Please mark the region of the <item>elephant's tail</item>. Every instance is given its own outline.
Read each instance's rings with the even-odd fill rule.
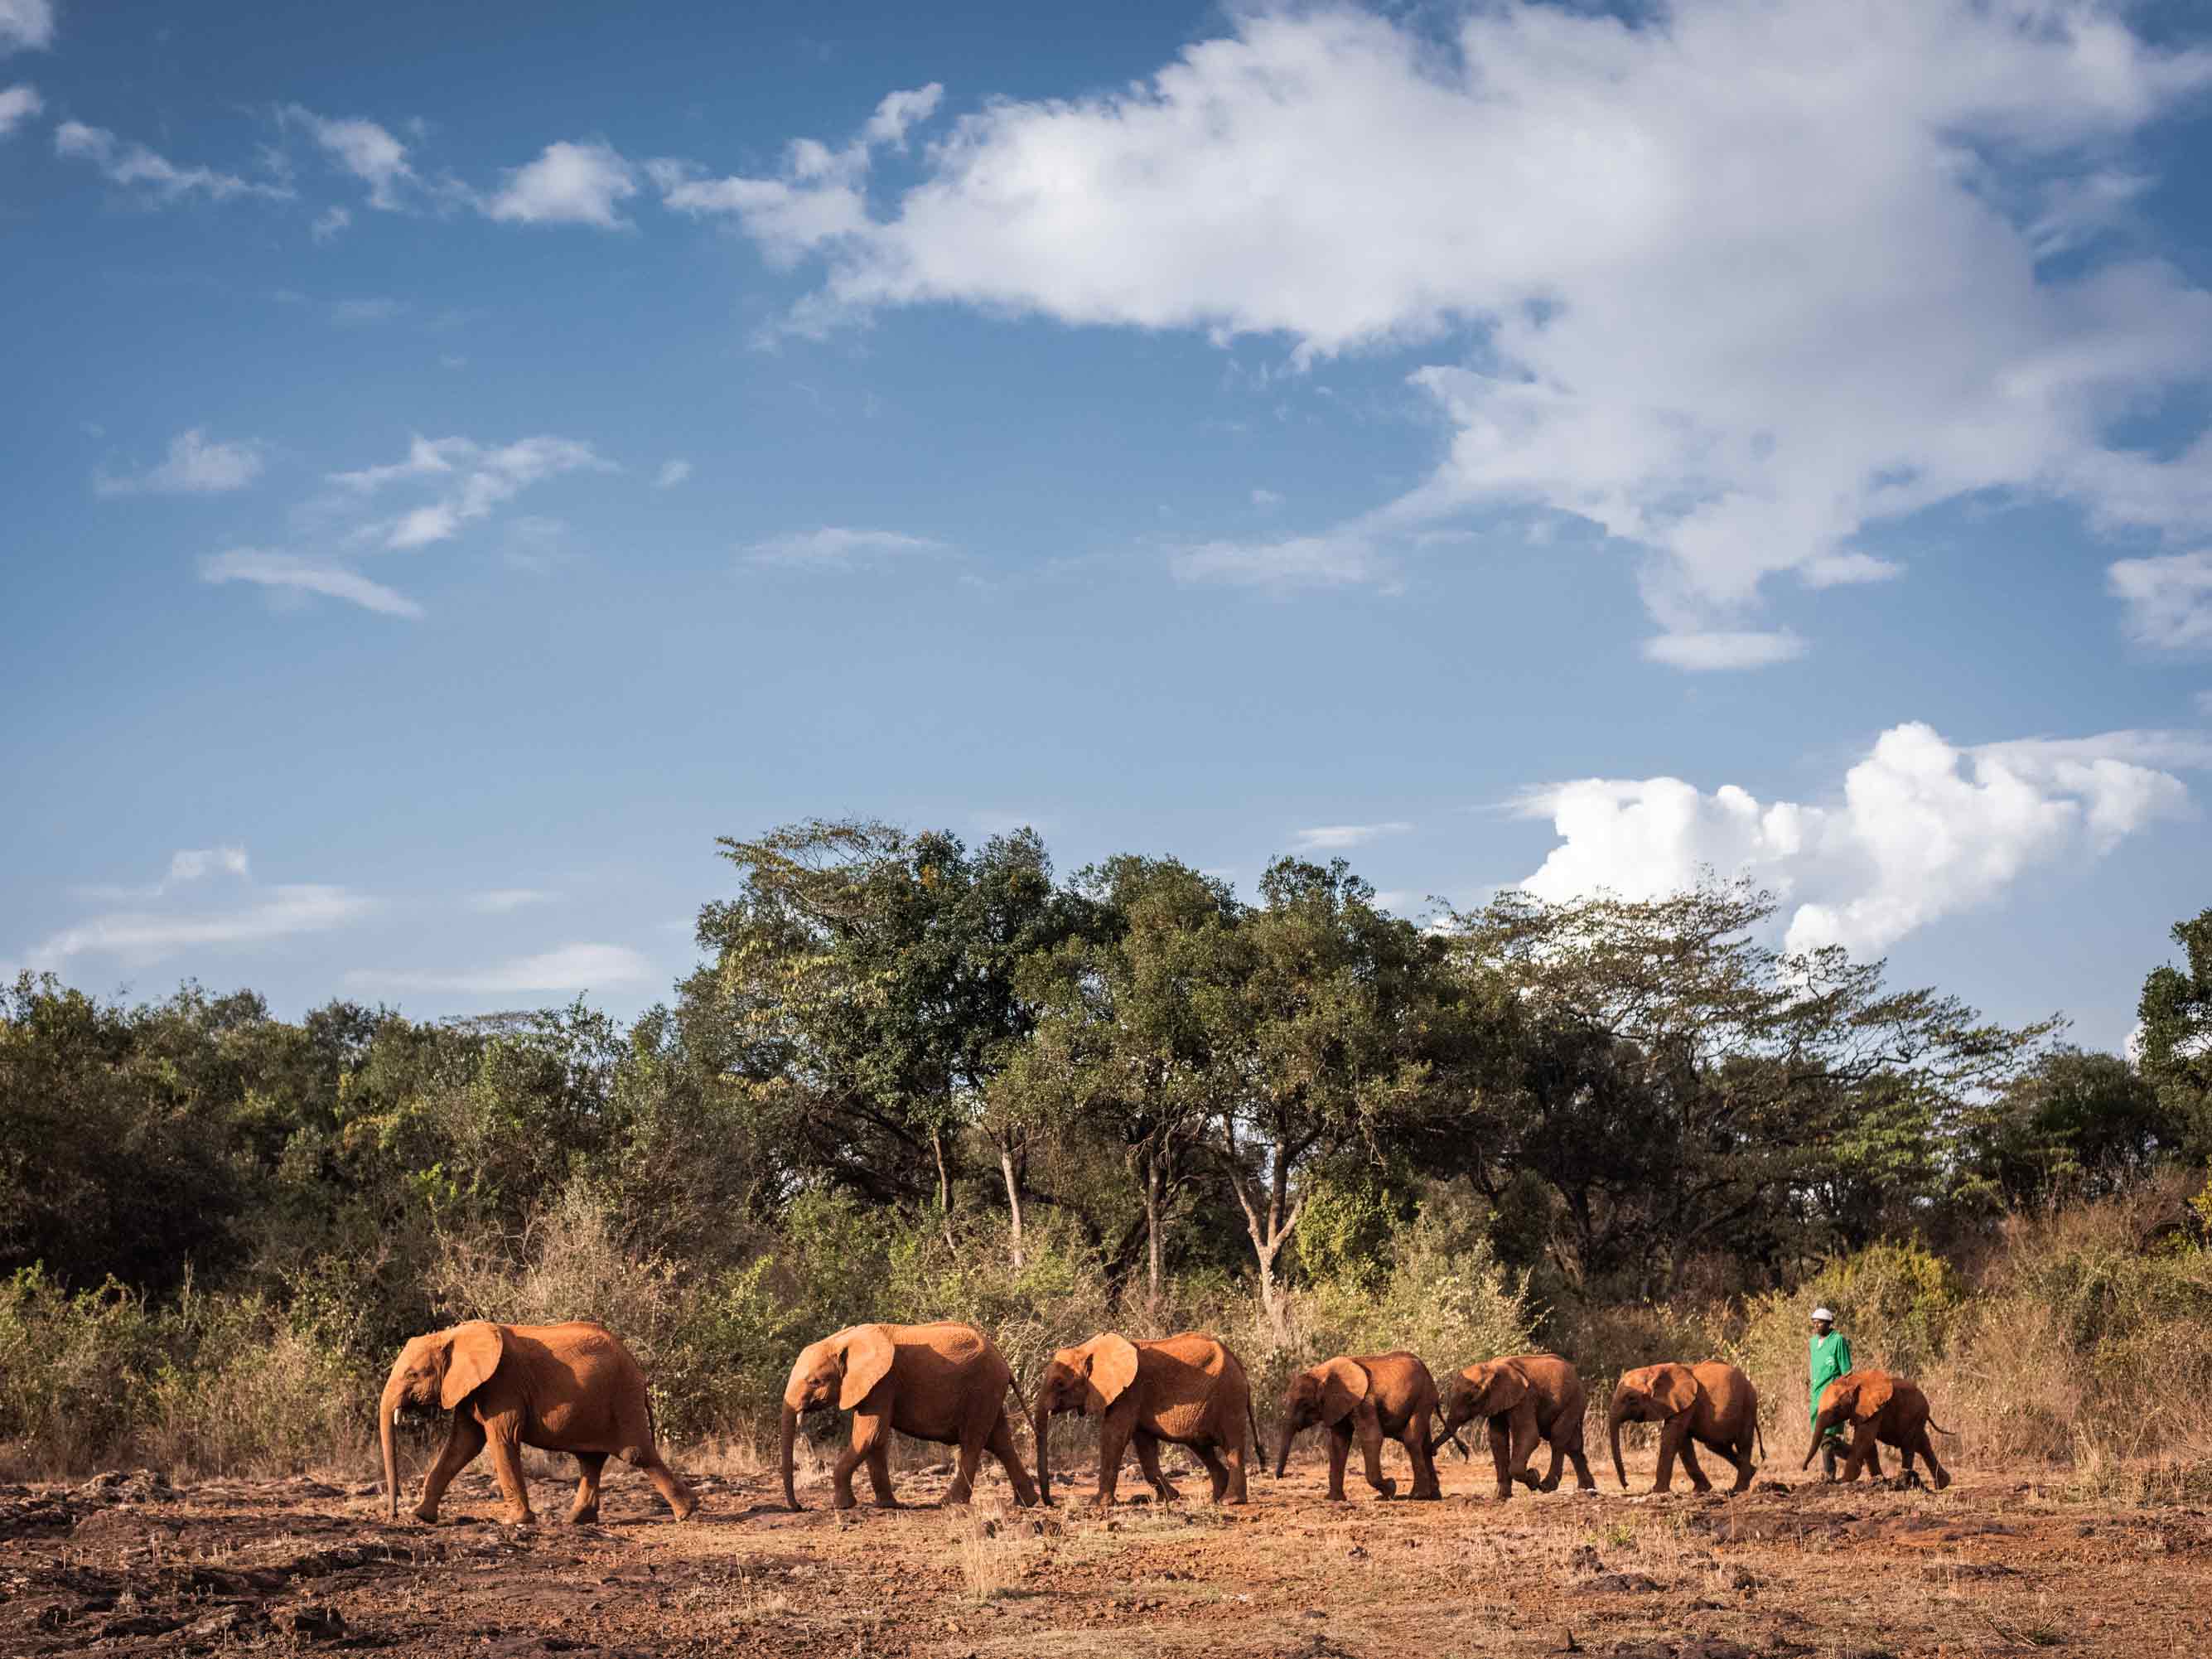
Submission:
[[[1766,1456],[1763,1437],[1763,1423],[1756,1411],[1754,1411],[1754,1431],[1758,1451],[1762,1462],[1765,1462]]]
[[[1249,1389],[1248,1385],[1246,1404],[1246,1413],[1251,1437],[1251,1455],[1265,1466],[1266,1462]]]
[[[1957,1437],[1956,1431],[1951,1431],[1934,1423],[1931,1418],[1925,1425],[1927,1429],[1950,1437]]]
[[[1018,1383],[1010,1379],[1008,1385],[1024,1419],[1030,1426],[1033,1447],[1040,1440],[1036,1419],[1022,1389]]]

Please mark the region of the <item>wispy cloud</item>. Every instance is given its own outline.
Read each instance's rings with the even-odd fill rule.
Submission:
[[[2182,650],[2212,646],[2212,548],[2167,556],[2122,560],[2111,564],[2107,572],[2109,588],[2125,605],[2125,625],[2131,636],[2142,643],[2162,649]]]
[[[1395,567],[1367,535],[1352,533],[1300,537],[1260,542],[1214,541],[1179,549],[1170,558],[1170,569],[1177,580],[1188,583],[1214,583],[1281,591],[1339,587],[1373,582],[1389,588],[1395,586]]]
[[[115,185],[133,190],[143,198],[167,204],[175,203],[197,194],[216,201],[244,196],[281,200],[291,199],[296,193],[287,185],[252,181],[203,167],[179,167],[141,143],[120,140],[111,131],[68,120],[56,129],[55,152],[60,157],[88,162]]]
[[[416,480],[437,479],[438,499],[406,510],[396,518],[367,528],[365,536],[393,549],[412,549],[453,538],[465,524],[483,520],[529,487],[569,472],[618,471],[585,441],[542,434],[488,448],[460,436],[433,441],[414,436],[406,457],[398,462],[331,475],[331,481],[358,496],[371,496],[394,484]]]
[[[402,204],[403,191],[418,182],[405,145],[380,123],[361,118],[326,118],[293,103],[278,110],[279,125],[303,131],[337,167],[368,185],[368,205],[379,210],[397,210]]]
[[[629,228],[631,222],[618,211],[619,204],[638,193],[635,168],[604,141],[580,143],[560,142],[548,145],[537,160],[507,173],[503,186],[482,204],[482,211],[495,220],[528,224],[580,224],[605,229]]]
[[[469,909],[482,914],[507,914],[526,907],[554,902],[560,896],[549,890],[521,888],[508,888],[481,890],[469,895],[464,901]]]
[[[1646,659],[1690,672],[1716,672],[1759,668],[1794,659],[1805,654],[1806,642],[1792,631],[1698,631],[1662,634],[1646,640],[1642,648]]]
[[[138,901],[139,908],[100,913],[64,928],[30,949],[25,959],[34,967],[58,967],[85,956],[107,956],[133,967],[165,960],[193,950],[250,945],[341,928],[369,915],[377,901],[342,886],[322,884],[288,884],[263,887],[252,882],[247,854],[240,847],[181,850],[173,855],[164,880],[149,887],[89,889],[98,896]],[[201,903],[194,908],[149,906],[187,889],[196,892],[210,877],[228,877],[233,896],[228,903]]]
[[[744,550],[748,557],[757,562],[836,565],[848,563],[861,556],[941,552],[949,545],[940,540],[885,530],[827,526],[811,532],[791,533],[752,544]]]
[[[655,488],[662,489],[672,488],[687,482],[693,473],[692,465],[688,459],[672,459],[664,463],[656,477]]]
[[[243,582],[297,595],[313,594],[339,599],[376,613],[413,620],[422,617],[423,608],[414,600],[343,565],[267,550],[239,548],[203,557],[198,567],[202,581],[215,585]]]
[[[243,489],[258,477],[265,467],[262,446],[254,441],[220,441],[208,440],[204,428],[193,428],[177,435],[171,442],[165,459],[141,475],[96,477],[94,486],[100,495],[117,495],[146,493],[173,494],[220,494]]]
[[[20,125],[40,114],[45,105],[35,88],[27,83],[20,83],[0,91],[0,138],[6,138]]]
[[[20,50],[43,50],[52,46],[56,32],[56,14],[52,0],[0,0],[0,56]]]
[[[491,995],[532,993],[578,993],[642,981],[652,976],[652,965],[642,954],[629,947],[604,943],[578,943],[457,972],[394,969],[362,969],[348,972],[344,982],[351,988]]]
[[[1372,823],[1320,826],[1297,830],[1293,832],[1292,845],[1298,851],[1342,851],[1363,846],[1383,837],[1411,832],[1416,826],[1402,820]]]
[[[1254,488],[1250,492],[1249,499],[1253,507],[1262,511],[1272,511],[1282,504],[1285,498],[1280,493],[1266,488]]]
[[[310,227],[310,234],[317,242],[327,242],[350,226],[353,218],[350,210],[341,205],[332,205],[319,214]]]

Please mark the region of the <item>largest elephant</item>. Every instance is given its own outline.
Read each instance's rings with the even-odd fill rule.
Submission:
[[[1048,1445],[1052,1417],[1065,1411],[1100,1417],[1097,1503],[1102,1508],[1114,1504],[1121,1457],[1133,1441],[1144,1474],[1163,1502],[1180,1496],[1159,1470],[1158,1446],[1163,1441],[1188,1447],[1207,1468],[1216,1503],[1245,1503],[1247,1441],[1256,1453],[1258,1435],[1245,1369],[1228,1346],[1212,1336],[1194,1332],[1136,1343],[1108,1331],[1076,1347],[1058,1350],[1047,1363],[1037,1388],[1034,1418],[1040,1487],[1050,1503]]]
[[[1580,1491],[1596,1489],[1583,1452],[1586,1391],[1575,1365],[1555,1354],[1528,1354],[1499,1358],[1473,1364],[1448,1377],[1441,1389],[1442,1423],[1431,1442],[1431,1451],[1477,1417],[1486,1421],[1495,1469],[1497,1498],[1510,1499],[1516,1479],[1534,1490],[1552,1492],[1560,1484],[1564,1463],[1571,1460]],[[1529,1468],[1529,1460],[1540,1437],[1551,1446],[1549,1468],[1540,1480]]]
[[[434,1522],[442,1495],[452,1480],[488,1443],[511,1524],[526,1524],[533,1519],[519,1457],[521,1446],[572,1453],[581,1473],[569,1519],[581,1524],[597,1518],[601,1471],[608,1456],[616,1455],[643,1470],[680,1520],[694,1513],[697,1500],[659,1457],[646,1380],[634,1357],[613,1334],[589,1321],[548,1326],[513,1326],[477,1322],[412,1338],[398,1355],[381,1395],[380,1426],[388,1518],[397,1519],[398,1492],[392,1431],[403,1405],[453,1413],[447,1443],[427,1477],[415,1516]]]
[[[866,1324],[848,1328],[805,1347],[794,1363],[784,1394],[781,1423],[781,1474],[786,1505],[795,1512],[794,1451],[799,1419],[807,1411],[830,1407],[854,1413],[851,1443],[833,1466],[834,1504],[840,1510],[855,1507],[852,1475],[866,1462],[879,1508],[902,1508],[893,1494],[888,1464],[890,1431],[958,1448],[957,1471],[942,1501],[955,1505],[967,1503],[985,1450],[1003,1464],[1019,1505],[1035,1504],[1037,1496],[1013,1442],[1005,1402],[1012,1371],[988,1336],[965,1323],[940,1322],[921,1325]]]
[[[1926,1460],[1937,1491],[1950,1485],[1950,1477],[1936,1456],[1928,1431],[1951,1433],[1930,1422],[1930,1407],[1923,1390],[1908,1376],[1877,1369],[1856,1370],[1826,1383],[1814,1423],[1812,1442],[1801,1468],[1806,1468],[1830,1431],[1848,1421],[1854,1432],[1840,1479],[1852,1482],[1870,1461],[1876,1478],[1881,1474],[1877,1444],[1888,1443],[1902,1454],[1901,1479],[1909,1479],[1916,1454]]]
[[[1662,1425],[1654,1493],[1668,1491],[1677,1455],[1698,1493],[1712,1490],[1697,1461],[1693,1444],[1703,1444],[1725,1456],[1737,1471],[1733,1492],[1745,1491],[1754,1479],[1753,1445],[1764,1455],[1756,1389],[1739,1368],[1717,1360],[1690,1365],[1668,1362],[1629,1371],[1621,1377],[1613,1396],[1608,1421],[1612,1455],[1620,1485],[1626,1486],[1620,1451],[1620,1427],[1626,1421],[1659,1421]]]

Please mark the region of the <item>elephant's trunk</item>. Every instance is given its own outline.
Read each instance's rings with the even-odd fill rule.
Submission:
[[[1294,1419],[1286,1418],[1281,1433],[1278,1453],[1273,1471],[1275,1478],[1281,1479],[1285,1475],[1288,1455],[1297,1431]]]
[[[794,1486],[795,1445],[799,1418],[799,1408],[787,1401],[782,1407],[781,1430],[781,1468],[783,1490],[787,1508],[796,1512],[801,1507],[796,1498]]]
[[[388,1522],[396,1522],[398,1516],[398,1496],[395,1444],[395,1419],[404,1398],[401,1380],[396,1376],[389,1380],[380,1398],[380,1436]]]
[[[1051,1389],[1048,1379],[1039,1386],[1031,1418],[1035,1443],[1035,1459],[1041,1503],[1047,1506],[1052,1504],[1051,1481],[1048,1468],[1048,1442],[1052,1421]]]
[[[1617,1394],[1609,1412],[1608,1428],[1612,1459],[1618,1481],[1623,1491],[1627,1488],[1620,1447],[1621,1425],[1628,1415],[1626,1401]]]

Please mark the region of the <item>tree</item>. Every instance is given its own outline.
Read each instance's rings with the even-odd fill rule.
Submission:
[[[1243,919],[1235,955],[1238,994],[1218,1000],[1210,1040],[1226,1091],[1216,1105],[1223,1167],[1247,1223],[1261,1304],[1279,1338],[1288,1334],[1277,1281],[1278,1258],[1296,1231],[1305,1202],[1297,1176],[1315,1156],[1355,1146],[1374,1151],[1428,1117],[1455,1058],[1447,1037],[1458,1003],[1443,973],[1446,944],[1375,908],[1373,890],[1339,860],[1326,866],[1285,857],[1270,866],[1261,883],[1261,904]]]
[[[2161,964],[2147,976],[2139,1003],[2141,1072],[2158,1093],[2165,1115],[2193,1159],[2212,1155],[2212,908],[2192,919],[2175,923],[2169,936],[2183,949],[2186,967]]]
[[[1094,927],[1031,959],[1024,984],[1041,1010],[1033,1037],[1006,1073],[1003,1110],[1031,1123],[1063,1119],[1117,1146],[1137,1186],[1143,1209],[1148,1288],[1156,1298],[1163,1285],[1165,1218],[1171,1202],[1195,1176],[1195,1153],[1224,1089],[1213,1044],[1237,991],[1237,933],[1241,911],[1226,885],[1173,860],[1121,856],[1079,873],[1077,890],[1097,911]]]
[[[1518,1170],[1532,1170],[1554,1190],[1560,1210],[1553,1255],[1568,1285],[1588,1295],[1619,1288],[1644,1298],[1668,1295],[1695,1255],[1728,1247],[1770,1266],[1817,1249],[1822,1190],[1952,1133],[1968,1107],[2008,1080],[2058,1022],[2009,1030],[1985,1023],[1965,1004],[1929,989],[1885,990],[1881,963],[1854,963],[1838,947],[1789,954],[1760,941],[1776,901],[1747,884],[1707,884],[1692,892],[1646,902],[1602,896],[1553,905],[1516,890],[1456,921],[1457,946],[1470,973],[1502,975],[1515,988],[1520,1060],[1486,1103],[1483,1146],[1469,1170],[1495,1197]]]
[[[1971,1116],[1965,1129],[1962,1158],[1968,1192],[1979,1186],[2008,1207],[2061,1193],[2076,1196],[2103,1196],[2124,1188],[2184,1149],[2187,1125],[2169,1112],[2158,1088],[2120,1056],[2059,1046],[2044,1055]]]

